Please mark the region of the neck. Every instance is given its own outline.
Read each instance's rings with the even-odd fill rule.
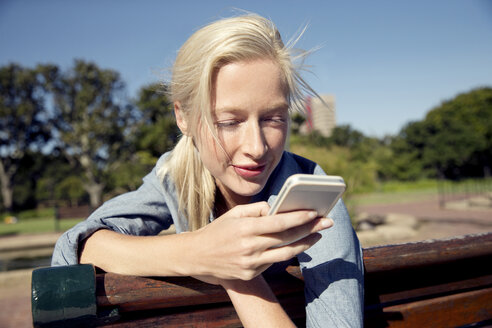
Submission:
[[[236,194],[232,195],[230,193],[224,192],[218,185],[216,190],[215,205],[215,209],[216,217],[220,216],[229,210],[238,205],[248,204],[251,200],[251,196],[241,196]]]

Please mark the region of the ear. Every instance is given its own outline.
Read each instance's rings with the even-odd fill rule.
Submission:
[[[178,127],[184,136],[185,135],[189,135],[188,129],[188,125],[184,114],[181,108],[181,104],[179,101],[175,101],[177,102],[174,102],[174,111]]]

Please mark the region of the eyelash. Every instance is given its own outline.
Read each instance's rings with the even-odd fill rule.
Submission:
[[[278,123],[284,123],[285,121],[286,120],[282,117],[269,117],[271,118],[267,118],[266,120],[271,121]]]
[[[241,123],[241,121],[239,120],[226,120],[228,121],[224,121],[216,122],[215,125],[219,128],[231,128],[235,127]],[[270,122],[278,124],[284,124],[286,120],[282,117],[271,117],[261,120],[265,122]]]
[[[239,124],[241,122],[237,120],[230,120],[228,121],[217,122],[215,123],[218,128],[224,128],[233,127]]]

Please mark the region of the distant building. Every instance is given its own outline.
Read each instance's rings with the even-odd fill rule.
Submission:
[[[321,99],[314,97],[308,97],[305,104],[306,114],[306,120],[300,130],[301,133],[309,133],[313,131],[318,131],[322,135],[326,137],[331,136],[333,130],[336,125],[336,121],[335,96],[326,94],[324,95],[320,95]]]

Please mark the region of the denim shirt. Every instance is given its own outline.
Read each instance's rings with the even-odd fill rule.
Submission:
[[[341,199],[328,215],[335,222],[332,227],[321,232],[322,238],[313,246],[297,256],[305,283],[306,327],[363,327],[363,264],[361,247],[351,224],[347,209]],[[52,266],[78,264],[78,245],[97,230],[106,229],[129,235],[155,235],[175,224],[176,234],[189,230],[186,218],[178,210],[178,202],[176,188],[167,176],[162,182],[156,172],[166,159],[168,152],[159,159],[155,168],[143,180],[143,184],[136,190],[119,196],[106,202],[85,220],[63,234],[56,243],[52,259]],[[325,174],[321,168],[315,163],[292,153],[285,152],[262,191],[253,197],[251,202],[266,201],[271,205],[278,194],[285,180],[294,173]],[[283,264],[275,264],[268,270],[274,270]]]

